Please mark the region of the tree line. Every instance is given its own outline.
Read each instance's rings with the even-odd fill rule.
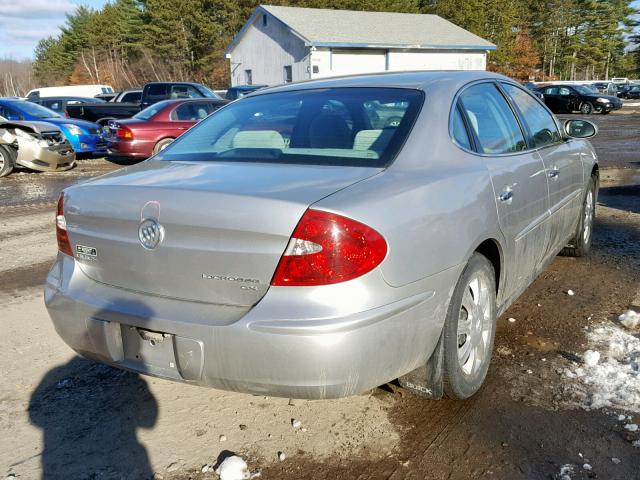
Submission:
[[[214,88],[224,88],[229,82],[228,65],[223,51],[259,3],[253,0],[114,0],[97,11],[81,6],[67,16],[59,35],[41,40],[34,51],[33,82],[39,86],[81,83],[105,83],[119,89],[136,86],[155,80],[191,80],[205,83]],[[634,44],[640,40],[634,33],[636,11],[631,5],[631,0],[273,0],[269,4],[307,7],[437,14],[496,44],[498,49],[488,55],[488,68],[522,80],[586,80],[634,75],[640,68],[640,51],[634,51]]]

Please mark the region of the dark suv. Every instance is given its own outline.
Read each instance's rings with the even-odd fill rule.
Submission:
[[[607,114],[622,107],[622,101],[616,97],[601,94],[597,93],[582,85],[550,85],[544,88],[543,92],[545,104],[555,113],[570,113],[575,111],[579,111],[583,114],[600,113]]]

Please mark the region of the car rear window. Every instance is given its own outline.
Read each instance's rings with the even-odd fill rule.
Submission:
[[[161,101],[153,104],[142,110],[133,116],[133,118],[144,120],[149,120],[170,104],[173,102],[170,100],[164,100],[166,101]]]
[[[392,161],[407,137],[423,102],[422,91],[397,88],[332,88],[289,91],[249,97],[233,103],[214,113],[164,150],[157,158],[172,161],[214,161],[384,167]]]

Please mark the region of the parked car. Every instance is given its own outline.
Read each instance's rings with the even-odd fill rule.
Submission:
[[[604,95],[595,93],[591,90],[581,85],[551,85],[544,88],[543,92],[545,104],[555,113],[570,113],[575,111],[579,111],[583,114],[587,115],[595,112],[598,113],[607,114],[622,107],[622,102],[617,97]]]
[[[110,155],[120,157],[147,158],[160,151],[191,127],[228,102],[224,100],[204,99],[186,99],[182,100],[167,100],[156,103],[135,115],[132,119],[116,120],[110,121],[107,127],[105,127],[107,147]]]
[[[26,95],[27,99],[61,96],[93,97],[98,94],[103,94],[113,92],[113,88],[108,85],[74,85],[70,86],[42,87],[30,90]]]
[[[60,129],[49,123],[41,122],[10,121],[0,116],[0,177],[7,176],[18,165],[37,171],[61,171],[70,169],[75,166],[75,154],[71,145],[65,138]]]
[[[106,145],[102,136],[102,128],[97,124],[76,119],[66,118],[52,110],[29,101],[0,99],[0,115],[9,120],[43,121],[57,126],[71,144],[76,154],[101,155],[106,154]],[[78,105],[67,104],[67,108]]]
[[[626,89],[622,91],[619,95],[620,98],[629,99],[636,99],[640,98],[640,85],[637,85],[631,84]]]
[[[66,109],[67,105],[91,103],[94,103],[99,100],[95,98],[77,97],[49,97],[39,98],[28,99],[32,102],[50,109],[63,116],[69,118]]]
[[[226,92],[224,98],[231,101],[241,98],[249,94],[258,90],[266,87],[266,85],[242,85],[238,86],[230,87]]]
[[[579,256],[589,252],[598,184],[597,156],[586,138],[596,133],[595,125],[580,119],[560,123],[538,99],[509,78],[484,71],[386,73],[317,80],[266,89],[214,112],[150,160],[65,189],[57,206],[58,257],[46,280],[44,300],[57,331],[71,348],[94,360],[142,373],[225,389],[295,398],[330,398],[356,394],[398,378],[407,388],[434,397],[466,398],[478,391],[486,376],[493,348],[496,319],[560,253]],[[399,124],[375,129],[366,110],[375,106],[404,105]]]
[[[151,105],[160,101],[170,99],[195,98],[204,98],[221,99],[204,85],[195,83],[181,82],[155,82],[146,84],[143,88],[141,100],[132,102],[111,102],[77,105],[68,107],[68,112],[71,117],[83,119],[105,125],[111,120],[132,117],[137,113]]]

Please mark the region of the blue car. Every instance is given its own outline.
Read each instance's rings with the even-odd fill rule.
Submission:
[[[13,99],[0,98],[0,117],[11,120],[43,121],[59,127],[77,154],[84,154],[93,155],[106,154],[106,144],[104,140],[102,128],[98,124],[78,119],[65,118],[54,111],[40,105],[26,101]]]

